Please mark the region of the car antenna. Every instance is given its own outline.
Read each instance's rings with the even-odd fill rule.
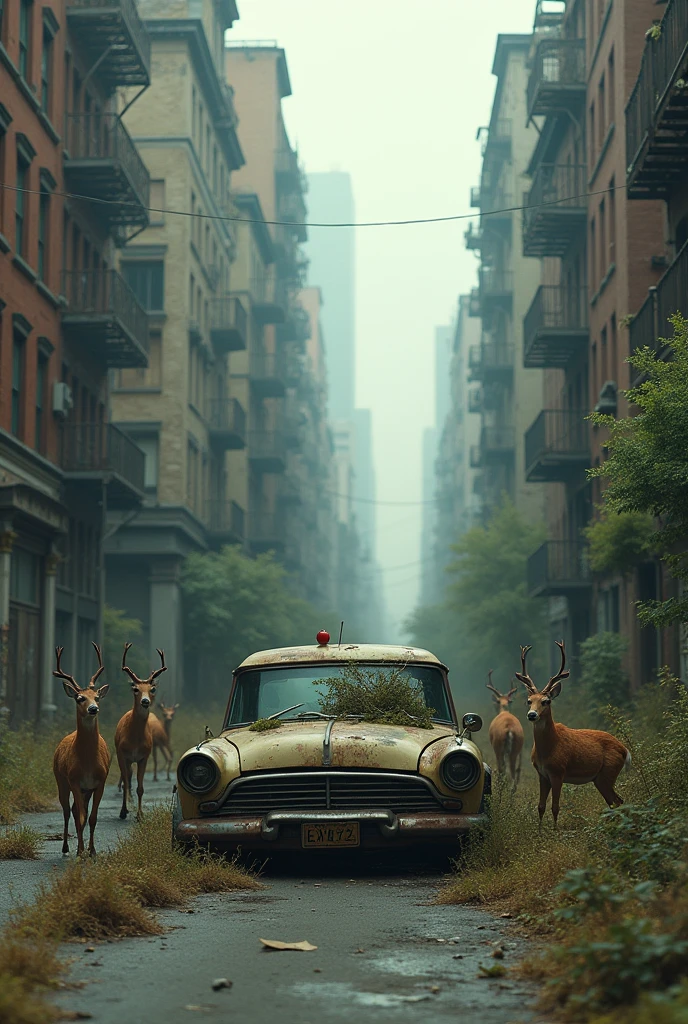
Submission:
[[[342,637],[344,624],[344,620],[342,620],[340,624],[340,630],[338,646],[341,647]]]

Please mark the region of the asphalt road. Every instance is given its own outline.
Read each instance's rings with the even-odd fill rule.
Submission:
[[[525,951],[511,923],[472,908],[432,905],[442,875],[420,874],[408,867],[351,861],[344,869],[306,866],[299,860],[266,865],[263,891],[201,897],[191,904],[191,911],[163,911],[159,917],[169,931],[159,938],[98,943],[94,953],[82,945],[68,945],[63,952],[72,959],[71,977],[87,986],[59,994],[58,1000],[66,1009],[90,1013],[101,1024],[174,1024],[200,1018],[215,1022],[233,1020],[255,1024],[332,1024],[353,1018],[359,1024],[392,1022],[501,1024],[533,1020],[527,1008],[534,992],[516,978],[479,978],[480,965],[513,964]],[[39,862],[0,863],[0,919],[17,900],[30,898],[37,884],[63,863],[59,841],[46,840]],[[110,846],[129,825],[118,820],[119,801],[112,786],[103,801],[96,839],[99,850]],[[270,952],[261,947],[259,939],[307,940],[319,948],[311,952]],[[27,822],[47,834],[59,832],[60,813],[27,816]],[[146,785],[150,799],[165,799],[171,789],[165,782]],[[221,977],[233,982],[231,988],[213,992],[212,982]],[[498,962],[492,956],[496,943],[504,947],[504,959]]]

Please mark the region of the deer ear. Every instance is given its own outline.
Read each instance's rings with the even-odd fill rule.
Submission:
[[[100,698],[106,695],[110,687],[110,683],[106,683],[101,686],[97,692],[97,696]]]
[[[76,687],[70,682],[66,680],[63,680],[62,683],[65,694],[69,697],[75,699],[79,692],[78,688]]]
[[[552,700],[559,696],[561,692],[561,682],[557,680],[547,692],[547,696]]]
[[[173,710],[177,710],[180,706],[180,705],[181,704],[177,703],[173,706]]]

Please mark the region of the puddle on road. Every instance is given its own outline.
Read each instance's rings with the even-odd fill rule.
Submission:
[[[320,983],[300,983],[292,986],[291,991],[297,996],[308,1000],[319,999],[327,1000],[329,1012],[336,1012],[343,1016],[349,1016],[352,1002],[361,1007],[384,1009],[392,1009],[432,1000],[435,996],[428,992],[406,995],[394,993],[367,991],[360,991],[347,983],[336,983],[322,982]]]

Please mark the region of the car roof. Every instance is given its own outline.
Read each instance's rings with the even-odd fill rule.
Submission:
[[[278,665],[289,663],[310,663],[365,662],[398,664],[421,663],[442,666],[438,658],[429,651],[412,647],[369,644],[341,644],[332,643],[323,645],[310,645],[281,648],[257,652],[249,656],[239,665],[239,669],[247,667]]]

